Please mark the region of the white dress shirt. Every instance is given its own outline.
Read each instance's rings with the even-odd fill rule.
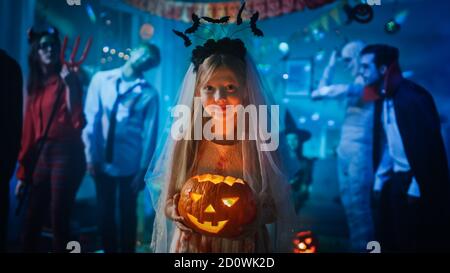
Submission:
[[[374,188],[375,191],[380,191],[387,180],[389,180],[391,171],[396,172],[406,172],[410,170],[410,165],[405,152],[401,136],[397,124],[393,100],[386,98],[383,103],[382,118],[382,122],[386,138],[386,142],[383,147],[382,159],[376,173]],[[416,197],[420,197],[420,190],[416,179],[413,177],[408,190],[408,195]]]
[[[158,121],[158,93],[146,83],[144,79],[140,79],[130,82],[123,80],[121,68],[113,70],[98,72],[93,78],[88,89],[85,107],[85,113],[87,124],[83,131],[83,138],[87,163],[99,164],[104,172],[112,176],[127,176],[135,174],[139,170],[146,169],[152,156],[156,144]],[[124,96],[120,99],[116,116],[116,124],[113,148],[113,159],[111,163],[105,162],[105,151],[112,108],[118,96],[117,92]],[[116,85],[120,78],[119,90],[116,90]],[[132,86],[136,87],[129,91]]]

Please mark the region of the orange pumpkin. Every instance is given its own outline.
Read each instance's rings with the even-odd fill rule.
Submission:
[[[178,205],[178,212],[185,220],[187,225],[195,231],[205,235],[230,238],[236,237],[240,235],[244,226],[250,224],[255,220],[256,214],[256,206],[251,189],[242,179],[226,176],[207,174],[193,176],[183,186],[180,193],[180,199]]]
[[[293,241],[294,247],[294,253],[316,253],[317,251],[318,245],[318,241],[311,231],[304,231],[297,233]]]

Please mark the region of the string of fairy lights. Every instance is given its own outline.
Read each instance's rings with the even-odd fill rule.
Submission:
[[[130,56],[131,50],[130,48],[126,48],[125,50],[120,50],[113,48],[108,47],[110,46],[104,46],[102,49],[102,56],[100,60],[100,64],[105,64],[113,62],[117,60],[121,60],[125,61],[129,60]]]

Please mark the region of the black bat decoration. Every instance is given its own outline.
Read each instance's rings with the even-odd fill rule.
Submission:
[[[263,32],[258,28],[257,29],[256,23],[258,20],[259,16],[259,12],[255,12],[257,13],[253,14],[250,20],[250,24],[251,30],[254,34],[254,35],[259,37],[264,36]]]
[[[245,8],[246,2],[243,2],[243,3],[239,10],[237,17],[237,25],[241,25],[243,21],[242,18],[242,14]]]
[[[203,17],[201,18],[208,22],[218,24],[228,23],[228,22],[230,18],[230,16],[224,16],[219,19],[215,19],[208,17]]]
[[[173,29],[173,32],[178,36],[184,40],[184,43],[185,47],[189,47],[192,43],[189,37],[183,33],[179,31]]]
[[[200,18],[194,13],[193,12],[192,17],[193,25],[187,29],[186,29],[184,33],[189,34],[194,33],[199,28],[200,24]]]

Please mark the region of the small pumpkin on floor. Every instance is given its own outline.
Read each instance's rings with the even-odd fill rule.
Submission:
[[[293,241],[294,247],[293,253],[316,253],[318,248],[318,241],[311,231],[303,231],[297,233]]]

